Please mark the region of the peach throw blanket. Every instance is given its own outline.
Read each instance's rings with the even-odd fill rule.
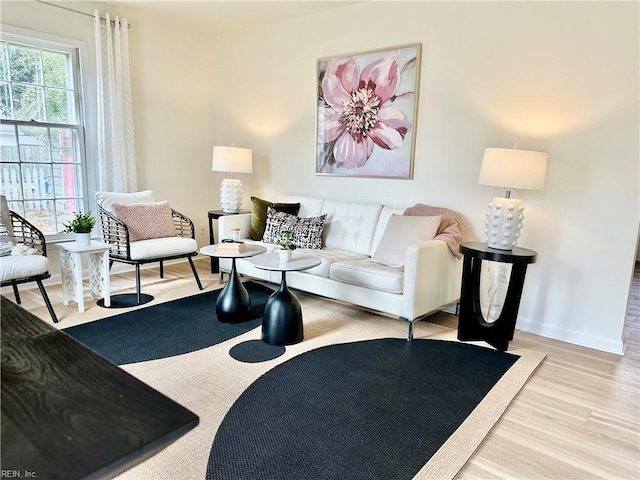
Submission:
[[[462,218],[459,214],[449,209],[441,207],[436,207],[423,204],[417,204],[404,210],[404,215],[413,216],[434,216],[441,215],[441,222],[437,233],[434,238],[445,241],[453,254],[458,258],[463,258],[459,250],[460,243],[466,241],[468,236],[467,231]]]

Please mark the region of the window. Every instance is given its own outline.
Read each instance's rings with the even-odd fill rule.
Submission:
[[[85,148],[79,51],[77,46],[41,39],[2,33],[0,39],[0,191],[7,197],[9,208],[23,215],[47,235],[59,234],[63,229],[63,224],[69,221],[77,211],[88,211]]]

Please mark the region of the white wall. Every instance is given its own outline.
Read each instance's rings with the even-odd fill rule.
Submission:
[[[604,350],[620,352],[624,317],[636,246],[639,219],[638,4],[630,2],[470,2],[368,2],[219,38],[157,17],[141,16],[133,6],[119,6],[134,25],[130,33],[139,187],[153,189],[200,224],[206,222],[206,210],[218,207],[218,188],[222,175],[210,171],[211,147],[215,144],[245,146],[254,149],[254,174],[241,176],[247,194],[270,198],[279,191],[402,206],[420,202],[451,207],[465,214],[480,240],[487,202],[501,190],[476,184],[484,147],[511,147],[516,141],[521,148],[548,151],[549,165],[545,192],[517,192],[527,208],[521,245],[539,251],[539,262],[529,268],[517,327]],[[423,45],[414,180],[334,178],[314,175],[316,64],[317,58],[417,42]],[[1,21],[28,28],[73,28],[74,23],[88,21],[67,13],[63,20],[52,8],[32,3],[11,9],[3,1]]]

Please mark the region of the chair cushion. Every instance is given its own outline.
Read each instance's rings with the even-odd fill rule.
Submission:
[[[281,234],[286,231],[292,232],[293,236],[293,242],[297,248],[318,249],[323,249],[322,234],[324,228],[326,217],[326,213],[318,217],[302,218],[282,212],[278,212],[271,207],[267,207],[267,221],[263,238],[263,241],[267,243],[279,243]]]
[[[118,219],[125,223],[129,232],[131,242],[142,240],[177,236],[169,203],[166,201],[156,202],[127,204],[113,203],[112,206],[114,212]]]
[[[344,250],[340,250],[326,249],[322,250],[312,249],[300,249],[299,251],[303,253],[310,253],[317,257],[321,260],[321,264],[305,271],[307,273],[329,278],[331,265],[336,262],[353,261],[369,258],[366,255]]]
[[[330,268],[330,278],[342,282],[358,285],[376,290],[384,291],[397,294],[402,294],[404,286],[404,272],[398,269],[376,263],[367,258],[363,260],[339,262],[333,263]]]
[[[0,281],[5,282],[5,281],[25,278],[46,273],[49,269],[49,261],[47,257],[40,255],[22,255],[18,256],[7,256],[0,258]]]
[[[162,238],[143,240],[135,242],[131,242],[131,258],[134,260],[143,260],[166,257],[170,256],[188,254],[197,251],[197,244],[196,239],[180,237],[167,237]]]
[[[149,190],[131,193],[109,192],[96,192],[95,197],[98,205],[102,206],[106,211],[113,212],[112,204],[115,203],[123,204],[155,202],[153,191]]]
[[[278,211],[287,213],[293,215],[297,215],[300,208],[300,203],[275,203],[252,196],[251,198],[252,206],[251,224],[247,235],[249,239],[257,241],[262,240],[266,225],[267,213],[267,208],[271,207]]]
[[[441,220],[441,216],[406,216],[392,214],[388,222],[385,231],[372,259],[375,262],[395,268],[404,269],[405,254],[408,246],[416,244],[433,239],[437,232]]]

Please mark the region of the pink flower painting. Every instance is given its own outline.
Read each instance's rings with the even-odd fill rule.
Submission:
[[[411,178],[413,161],[413,131],[415,123],[420,51],[420,44],[355,55],[318,60],[318,101],[316,173],[321,174],[380,177]]]

